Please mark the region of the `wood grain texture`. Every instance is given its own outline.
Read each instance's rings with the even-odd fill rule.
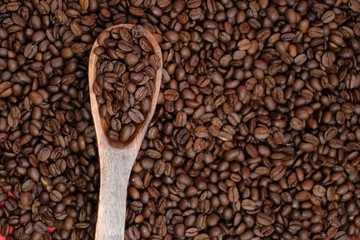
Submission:
[[[122,143],[114,142],[107,138],[105,134],[107,130],[104,126],[104,122],[100,119],[98,105],[93,89],[93,85],[96,78],[96,63],[98,58],[92,51],[98,46],[97,41],[93,44],[89,60],[89,86],[91,107],[97,139],[100,167],[100,187],[98,211],[95,240],[123,240],[125,232],[126,201],[127,193],[127,187],[132,167],[155,110],[160,88],[162,76],[162,55],[160,47],[152,34],[145,30],[144,34],[153,46],[155,53],[160,59],[160,67],[156,74],[155,85],[156,89],[151,104],[151,108],[144,122],[135,133],[137,136],[126,144]],[[120,24],[106,29],[109,31],[113,28],[124,27],[131,28],[135,25],[129,24]]]

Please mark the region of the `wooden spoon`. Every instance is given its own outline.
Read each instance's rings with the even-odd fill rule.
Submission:
[[[156,89],[151,102],[151,107],[144,121],[137,129],[129,141],[125,143],[120,142],[115,142],[108,138],[106,134],[108,128],[104,119],[100,118],[99,113],[99,109],[95,94],[93,90],[93,85],[97,75],[96,64],[98,60],[98,56],[94,54],[94,50],[98,45],[97,40],[93,45],[89,60],[89,85],[91,108],[94,123],[96,132],[100,166],[100,189],[98,210],[95,240],[123,240],[125,229],[126,203],[128,183],[133,164],[138,154],[141,144],[146,133],[150,122],[155,110],[160,89],[162,74],[162,55],[160,47],[155,38],[149,31],[144,30],[144,35],[150,42],[153,47],[155,53],[160,59],[160,68],[156,71],[155,84]],[[136,25],[130,24],[119,24],[106,29],[109,31],[114,28],[124,27],[131,29]]]

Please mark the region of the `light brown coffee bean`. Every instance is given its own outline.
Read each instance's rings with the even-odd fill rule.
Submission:
[[[83,11],[84,9],[85,11],[88,10],[90,1],[88,0],[79,0],[80,5]]]
[[[266,139],[269,135],[269,129],[265,127],[257,127],[259,128],[255,128],[254,133],[254,135],[257,139],[262,140]]]
[[[299,192],[295,195],[295,199],[298,201],[303,202],[301,201],[306,201],[310,199],[311,195],[308,191],[301,191]]]
[[[319,185],[315,185],[312,190],[313,194],[319,197],[324,197],[326,193],[326,190],[323,186]]]
[[[270,178],[275,181],[279,181],[284,175],[286,171],[285,167],[283,166],[278,166],[274,168],[270,171]]]
[[[273,224],[275,220],[274,216],[270,216],[267,214],[262,212],[258,212],[260,213],[257,213],[256,217],[256,221],[262,225],[267,226],[268,226]]]
[[[256,202],[252,200],[248,199],[245,199],[241,201],[241,206],[244,210],[251,211],[255,210],[257,207]]]
[[[336,136],[338,133],[338,129],[334,127],[330,127],[325,131],[324,135],[324,139],[327,141],[329,141],[336,137]]]

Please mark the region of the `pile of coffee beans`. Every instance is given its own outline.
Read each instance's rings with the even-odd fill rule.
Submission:
[[[126,239],[228,239],[300,239],[357,239],[360,233],[360,65],[360,3],[356,0],[256,0],[252,1],[210,0],[2,0],[0,4],[0,233],[10,239],[94,239],[99,186],[99,168],[95,135],[90,109],[87,70],[90,49],[96,38],[105,28],[122,23],[136,24],[153,33],[160,44],[163,54],[162,88],[157,109],[129,181]]]
[[[156,72],[160,67],[160,58],[156,55],[150,42],[144,35],[144,27],[137,25],[130,29],[124,27],[118,28],[114,28],[110,31],[103,31],[97,39],[99,46],[94,49],[94,52],[99,58],[96,65],[97,71],[97,77],[94,83],[94,93],[96,94],[99,107],[100,117],[104,118],[107,124],[108,129],[108,136],[111,140],[124,142],[128,141],[135,131],[137,126],[144,122],[147,114],[150,109],[152,97],[155,91],[155,78]]]
[[[360,3],[355,0],[344,1],[326,0],[322,1],[268,0],[251,1],[207,0],[170,1],[162,0],[149,7],[148,2],[130,1],[129,10],[138,20],[134,21],[152,29],[159,35],[164,61],[163,84],[156,121],[149,130],[131,177],[128,193],[127,239],[238,239],[242,240],[255,239],[349,239],[360,234],[360,154],[360,68],[358,64],[360,51]]]

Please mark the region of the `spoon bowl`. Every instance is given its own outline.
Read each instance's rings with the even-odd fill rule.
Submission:
[[[162,74],[162,55],[160,47],[154,36],[144,28],[143,36],[148,39],[153,48],[154,52],[160,59],[160,67],[156,72],[155,81],[155,91],[152,97],[150,109],[147,114],[143,122],[137,126],[135,131],[127,142],[116,141],[110,140],[106,133],[108,129],[106,121],[100,116],[98,103],[93,89],[97,74],[97,66],[98,57],[94,52],[95,48],[99,46],[98,41],[95,41],[91,50],[88,69],[89,85],[91,109],[96,133],[98,150],[100,165],[100,188],[95,240],[107,240],[112,239],[120,240],[124,239],[125,233],[126,200],[127,196],[127,187],[132,167],[137,156],[142,142],[146,133],[151,120],[154,114],[160,89]],[[104,31],[110,31],[115,28],[123,27],[129,29],[131,29],[137,25],[131,24],[119,24],[108,28]]]

